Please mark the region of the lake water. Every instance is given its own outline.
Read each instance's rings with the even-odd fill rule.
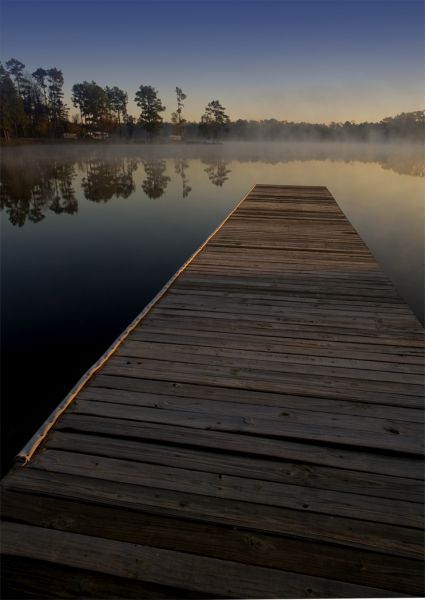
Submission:
[[[13,457],[82,375],[87,370],[255,183],[326,185],[419,319],[423,320],[424,151],[418,146],[305,143],[227,143],[220,145],[193,144],[152,146],[95,144],[35,145],[3,149],[1,170],[2,280],[3,420],[3,471],[9,468]]]

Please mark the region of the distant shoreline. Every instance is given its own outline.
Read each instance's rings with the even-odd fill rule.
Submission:
[[[373,138],[368,140],[361,140],[353,138],[341,139],[332,138],[328,139],[306,138],[299,139],[293,138],[269,140],[271,139],[254,138],[240,139],[231,137],[221,141],[189,140],[179,142],[166,139],[158,139],[152,142],[141,139],[130,139],[115,137],[105,140],[96,140],[84,138],[71,139],[55,138],[15,138],[7,140],[0,138],[0,147],[12,147],[38,145],[60,145],[73,147],[77,145],[97,147],[102,146],[116,146],[121,145],[150,147],[161,146],[169,146],[178,147],[191,145],[214,146],[222,146],[228,143],[237,144],[253,143],[279,145],[280,144],[309,144],[313,143],[322,144],[383,144],[387,145],[392,144],[399,144],[415,146],[423,146],[423,141],[415,138],[403,137],[392,137],[384,139]]]

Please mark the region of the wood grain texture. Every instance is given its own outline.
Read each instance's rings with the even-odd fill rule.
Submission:
[[[6,555],[20,556],[76,567],[120,577],[162,585],[164,581],[164,565],[168,565],[166,577],[168,583],[175,587],[233,598],[277,598],[287,595],[291,597],[327,597],[347,594],[351,597],[384,597],[396,595],[383,590],[293,573],[250,565],[249,569],[239,562],[219,559],[138,544],[125,542],[14,523],[3,523],[3,543]]]
[[[3,481],[3,545],[4,597],[173,598],[299,598],[385,597],[423,594],[423,453],[424,331],[325,187],[257,185],[74,400],[28,465],[15,467]]]
[[[193,553],[224,559],[238,560],[242,553],[250,564],[291,571],[304,564],[304,573],[330,579],[341,579],[361,585],[378,585],[383,588],[420,596],[423,582],[415,559],[396,557],[366,550],[301,540],[213,523],[190,521],[121,508],[116,506],[102,506],[79,501],[47,496],[43,496],[28,505],[26,494],[7,490],[2,500],[4,514],[9,518],[21,517],[25,508],[25,523],[45,527],[157,547],[180,549]],[[120,524],[120,532],[114,524],[118,519]]]

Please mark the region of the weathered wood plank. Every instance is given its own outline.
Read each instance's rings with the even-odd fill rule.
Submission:
[[[331,324],[312,319],[304,322],[294,319],[293,321],[267,315],[258,315],[242,312],[238,316],[233,312],[206,311],[171,308],[163,309],[159,307],[155,312],[155,318],[175,320],[184,318],[188,321],[202,319],[207,326],[209,322],[214,322],[219,329],[221,320],[233,322],[235,327],[244,327],[249,330],[254,329],[273,330],[277,336],[295,337],[299,339],[321,339],[325,341],[339,341],[352,343],[382,346],[389,346],[388,351],[391,351],[391,346],[406,348],[404,352],[423,355],[423,335],[399,330],[393,330],[390,337],[383,332],[378,330],[352,328],[348,322],[344,324],[338,323]],[[234,322],[237,316],[239,323]]]
[[[167,335],[169,340],[173,339],[174,335],[183,334],[193,336],[205,337],[205,345],[211,336],[225,333],[227,336],[221,336],[224,348],[234,340],[249,340],[249,344],[256,343],[264,352],[283,349],[288,353],[307,353],[325,355],[329,353],[356,358],[366,356],[368,360],[380,360],[419,365],[423,364],[423,351],[419,348],[412,348],[406,345],[390,345],[380,344],[378,339],[357,338],[352,341],[344,335],[330,335],[324,332],[322,334],[309,330],[301,333],[298,329],[285,331],[262,324],[253,325],[245,322],[236,323],[232,320],[207,319],[200,317],[187,318],[184,316],[171,318],[151,315],[147,318],[143,328],[132,333],[132,339],[149,332],[159,335]]]
[[[323,490],[300,485],[292,485],[208,472],[150,464],[65,451],[45,449],[43,453],[37,456],[29,466],[47,471],[66,473],[175,491],[243,501],[297,510],[349,517],[383,523],[419,528],[423,526],[423,509],[421,504],[396,500],[328,490]]]
[[[305,432],[305,438],[331,442],[340,442],[342,436],[346,437],[345,444],[367,446],[401,452],[420,450],[423,436],[423,427],[421,423],[346,415],[341,415],[285,408],[280,410],[251,405],[249,418],[246,417],[246,406],[242,403],[201,400],[193,401],[181,398],[166,399],[159,397],[151,397],[131,391],[102,389],[84,390],[70,411],[82,414],[90,414],[138,420],[182,423],[182,419],[187,418],[187,423],[195,427],[202,427],[220,430],[236,430],[258,435],[271,435],[281,437],[300,437],[300,429]],[[191,414],[177,416],[174,411],[183,411]],[[368,442],[372,433],[375,438],[374,442]],[[92,403],[97,401],[103,404],[99,406]],[[171,413],[156,414],[164,410]]]
[[[290,372],[277,372],[270,370],[247,368],[240,366],[226,366],[225,361],[220,365],[192,364],[177,360],[180,356],[176,355],[176,361],[158,360],[139,360],[116,356],[112,357],[103,370],[105,374],[120,376],[162,380],[207,385],[213,385],[243,389],[290,394],[313,395],[319,397],[347,399],[352,401],[363,400],[373,401],[380,398],[382,404],[392,404],[418,407],[422,404],[421,386],[367,381],[346,378],[324,377],[320,378],[306,374],[297,375]]]
[[[257,368],[263,365],[269,369],[277,368],[279,371],[287,366],[293,373],[304,373],[307,367],[309,372],[315,374],[335,375],[335,377],[345,377],[379,381],[417,384],[422,385],[424,378],[424,370],[422,366],[411,366],[406,368],[404,365],[371,361],[361,361],[353,359],[344,359],[336,358],[330,359],[307,356],[268,352],[263,353],[250,349],[236,349],[205,345],[179,344],[177,339],[170,343],[149,341],[145,342],[131,337],[124,342],[117,351],[117,355],[122,356],[148,358],[174,358],[176,354],[190,362],[194,362],[201,357],[207,357],[208,364],[213,364],[213,359],[225,358],[227,366],[242,363],[247,366],[253,366]]]
[[[317,425],[313,420],[302,423],[295,423],[289,419],[285,422],[283,416],[279,422],[273,419],[268,419],[220,414],[154,408],[109,402],[105,403],[80,399],[69,409],[69,413],[127,419],[127,420],[169,424],[216,431],[224,431],[254,435],[270,436],[293,439],[301,439],[367,448],[376,448],[389,451],[419,455],[423,454],[423,439],[422,428],[414,432],[409,431],[409,423],[401,422],[402,428],[396,424],[382,427],[382,433],[358,430],[351,430],[349,426],[343,427]]]
[[[314,401],[309,407],[308,400],[301,398],[298,404],[296,399],[289,397],[289,401],[285,404],[285,397],[274,403],[273,398],[262,404],[260,399],[251,398],[248,409],[243,398],[234,397],[230,399],[224,395],[224,401],[218,395],[214,400],[202,397],[202,390],[198,391],[198,396],[192,399],[183,396],[167,395],[127,390],[117,385],[117,389],[100,388],[94,386],[82,391],[79,398],[85,400],[116,403],[150,407],[162,409],[181,410],[193,412],[202,412],[210,414],[246,417],[246,411],[250,410],[250,416],[265,419],[275,419],[279,423],[305,423],[307,427],[314,421],[316,425],[328,427],[346,427],[353,430],[368,431],[379,433],[388,432],[389,428],[398,428],[399,434],[410,435],[421,435],[421,421],[414,421],[415,409],[400,411],[400,416],[407,416],[403,419],[397,419],[398,412],[396,407],[395,413],[391,414],[391,407],[379,407],[363,404],[357,411],[359,415],[352,415],[353,410],[348,410],[339,415],[336,404],[334,414],[330,410],[314,411]],[[327,401],[324,408],[332,409],[332,401]],[[372,416],[368,417],[368,409],[372,412]],[[410,412],[414,414],[407,417]],[[361,414],[364,407],[364,415]]]
[[[114,576],[107,574],[74,567],[68,567],[61,564],[14,556],[2,556],[2,597],[9,600],[22,600],[28,598],[46,599],[51,598],[55,600],[59,598],[84,598],[120,600],[160,599],[187,598],[201,599],[206,598],[216,598],[220,596],[177,588],[173,588],[137,580]]]
[[[72,451],[78,449],[79,453],[143,462],[212,473],[232,475],[262,481],[270,481],[363,495],[397,499],[410,502],[422,503],[424,499],[423,481],[400,477],[393,477],[375,474],[361,473],[347,469],[324,468],[319,466],[263,459],[256,457],[205,450],[148,443],[141,441],[125,440],[106,437],[56,431],[50,437],[46,445],[49,449]]]
[[[400,315],[411,316],[411,311],[407,306],[354,299],[350,301],[328,297],[316,298],[309,296],[298,296],[288,295],[282,296],[272,291],[263,291],[260,289],[238,290],[233,290],[229,285],[229,290],[224,287],[221,291],[215,288],[209,289],[206,287],[197,286],[195,289],[188,286],[180,286],[177,284],[168,291],[168,296],[178,296],[185,297],[193,295],[197,297],[216,298],[219,296],[243,303],[251,302],[255,300],[264,305],[273,305],[290,308],[294,307],[293,302],[297,302],[297,308],[312,309],[332,309],[336,314],[349,311],[354,313],[371,315],[376,318],[380,318],[384,309],[387,315]]]
[[[186,270],[179,281],[179,285],[199,283],[213,287],[217,284],[223,284],[247,290],[252,288],[257,289],[280,291],[282,293],[300,293],[304,295],[318,294],[329,297],[329,278],[318,273],[314,277],[313,273],[282,273],[267,277],[262,273],[240,275],[226,271],[226,276],[223,272],[216,274],[204,274],[195,272],[193,268]],[[368,299],[379,298],[379,302],[386,302],[391,304],[398,304],[400,300],[394,288],[387,286],[381,288],[374,286],[369,288],[366,281],[362,287],[356,285],[350,286],[346,284],[333,288],[332,297],[349,299],[353,297],[364,300]]]
[[[64,473],[54,473],[32,468],[27,470],[25,478],[21,473],[14,473],[10,478],[8,489],[39,496],[48,496],[89,502],[95,504],[125,508],[162,516],[168,516],[249,529],[275,535],[287,535],[321,543],[331,543],[381,552],[394,556],[423,559],[424,552],[422,530],[355,519],[301,511],[299,512],[286,508],[262,505],[234,500],[136,485],[123,482],[118,487],[116,481],[77,476]],[[118,522],[115,527],[120,530]]]
[[[241,558],[249,564],[291,571],[363,585],[369,585],[414,595],[423,595],[423,580],[419,561],[351,548],[269,535],[248,530],[154,515],[112,507],[108,507],[44,496],[29,504],[26,494],[8,491],[2,497],[3,512],[8,518],[28,524],[139,544],[189,552],[238,562]],[[118,533],[114,524],[118,521],[121,525]]]
[[[336,366],[349,366],[353,368],[367,368],[367,370],[375,370],[424,374],[423,359],[420,357],[386,354],[378,352],[371,352],[368,348],[354,349],[342,343],[321,343],[314,340],[299,340],[288,338],[280,340],[275,338],[261,339],[252,334],[227,332],[225,339],[216,331],[185,329],[177,324],[173,325],[156,321],[140,330],[133,332],[127,341],[137,341],[152,344],[168,344],[174,347],[179,344],[194,347],[215,348],[256,352],[258,356],[270,356],[272,361],[282,359],[289,363],[314,364],[321,363]]]
[[[63,416],[57,426],[58,430],[92,433],[141,440],[148,440],[204,448],[223,449],[252,456],[259,456],[344,468],[366,472],[399,476],[424,480],[423,460],[419,457],[394,455],[376,454],[361,448],[354,449],[314,443],[310,441],[285,440],[258,436],[240,435],[235,433],[191,428],[187,422],[183,425],[167,425],[163,423],[142,422],[116,418],[81,415],[76,413],[68,413]]]
[[[150,380],[99,374],[92,379],[90,387],[83,390],[81,394],[92,393],[96,394],[96,388],[134,391],[144,394],[172,397],[176,402],[180,398],[190,398],[204,400],[215,400],[221,402],[233,402],[251,405],[260,405],[262,409],[262,417],[277,414],[271,410],[297,409],[313,412],[323,412],[338,415],[353,415],[371,417],[378,419],[391,419],[416,423],[422,423],[424,418],[423,411],[418,408],[408,408],[389,405],[381,405],[364,401],[354,401],[267,392],[252,391],[242,389],[186,384],[156,380]]]
[[[88,568],[94,571],[103,572],[116,576],[145,581],[161,585],[164,581],[164,564],[174,565],[167,573],[167,580],[172,586],[230,597],[269,598],[284,597],[288,598],[309,596],[313,597],[336,596],[340,594],[345,597],[396,596],[387,591],[319,578],[254,566],[247,569],[239,563],[146,546],[43,528],[11,523],[3,525],[3,543],[5,547],[5,553],[14,556],[24,556],[54,562],[72,567]]]

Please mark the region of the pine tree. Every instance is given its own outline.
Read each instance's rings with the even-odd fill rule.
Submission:
[[[176,87],[177,105],[177,111],[172,113],[171,118],[172,121],[175,125],[175,131],[177,135],[183,137],[184,125],[186,122],[182,115],[182,111],[184,107],[184,100],[188,97],[183,93],[182,88]]]
[[[200,128],[204,135],[209,138],[218,139],[223,131],[227,131],[227,126],[230,121],[229,116],[225,113],[225,109],[218,100],[212,100],[207,106],[204,114],[201,118]]]
[[[135,96],[135,101],[141,110],[139,121],[151,138],[158,132],[163,120],[160,113],[166,110],[161,101],[158,97],[158,92],[151,86],[147,86],[141,85]]]
[[[22,100],[19,96],[12,80],[9,74],[0,62],[0,129],[1,137],[8,139],[11,137],[19,135],[26,123],[26,118]]]

